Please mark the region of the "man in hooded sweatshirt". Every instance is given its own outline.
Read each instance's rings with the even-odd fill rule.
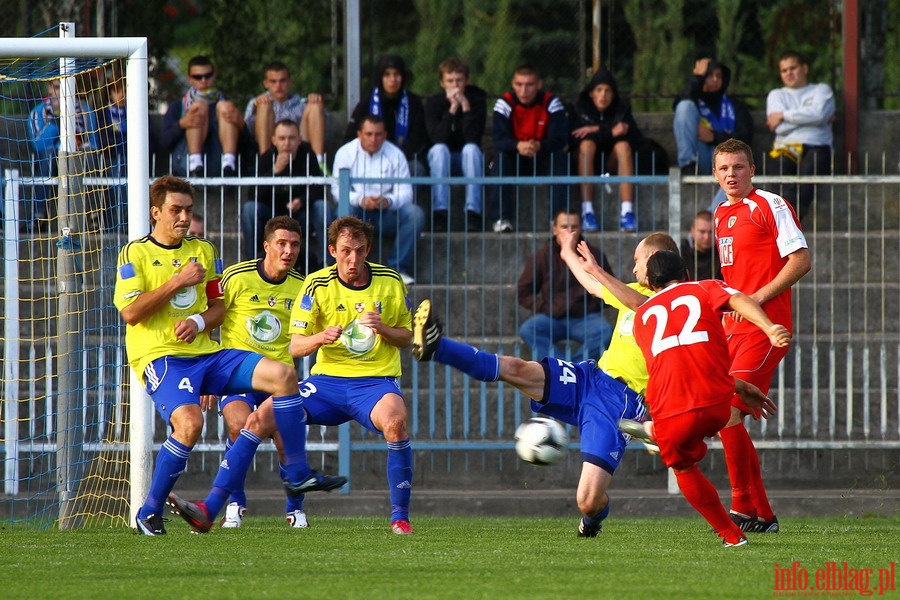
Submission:
[[[712,170],[712,153],[716,146],[730,138],[736,138],[751,146],[753,129],[752,117],[745,104],[726,95],[732,71],[722,63],[707,57],[696,61],[693,73],[688,79],[685,87],[675,99],[673,129],[677,148],[678,164],[684,174],[709,174]]]
[[[598,172],[614,172],[619,176],[631,176],[635,174],[634,153],[642,141],[642,137],[627,101],[621,99],[615,78],[607,68],[601,66],[581,92],[574,104],[571,120],[570,147],[576,152],[578,163],[578,176],[591,176]],[[631,232],[637,230],[633,205],[634,197],[634,183],[620,183],[619,196],[621,204],[620,227],[622,231]],[[582,226],[584,231],[596,231],[598,227],[593,207],[594,185],[584,182],[581,186],[582,214]]]
[[[368,96],[363,97],[354,109],[345,129],[344,143],[355,140],[362,121],[369,114],[382,118],[387,131],[387,140],[401,149],[408,160],[410,176],[425,176],[427,172],[424,165],[425,154],[428,148],[428,138],[423,103],[421,97],[407,90],[409,76],[403,59],[397,55],[385,55],[380,58],[375,71],[375,85]]]

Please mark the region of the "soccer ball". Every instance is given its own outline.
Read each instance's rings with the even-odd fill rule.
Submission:
[[[568,437],[564,428],[560,423],[552,419],[544,417],[536,417],[524,421],[518,428],[515,434],[517,455],[524,461],[541,466],[547,466],[556,463],[563,455],[567,447]]]
[[[344,329],[340,336],[341,341],[348,351],[354,354],[361,355],[366,353],[374,347],[376,340],[376,333],[369,327],[361,324],[357,321],[353,321],[348,327]]]

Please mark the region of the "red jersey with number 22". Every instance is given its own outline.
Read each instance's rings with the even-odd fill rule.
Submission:
[[[646,397],[653,419],[659,419],[670,417],[701,408],[730,402],[734,392],[734,381],[729,372],[730,358],[721,316],[731,297],[738,291],[717,280],[705,280],[694,282],[683,282],[661,290],[647,300],[636,312],[633,335],[645,358],[649,375]]]
[[[753,189],[745,199],[734,204],[724,203],[717,207],[715,213],[715,230],[721,264],[722,277],[728,285],[750,296],[774,279],[787,262],[787,256],[800,249],[808,246],[792,207],[780,196],[763,190]],[[791,288],[761,305],[773,323],[782,324],[792,332]],[[748,321],[736,322],[729,318],[724,321],[727,334],[752,332],[758,328]]]

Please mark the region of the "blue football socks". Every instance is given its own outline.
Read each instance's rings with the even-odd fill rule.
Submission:
[[[209,494],[205,502],[210,519],[214,519],[228,501],[229,497],[236,488],[243,491],[245,477],[261,440],[258,436],[243,428],[239,435],[221,463]]]
[[[149,492],[144,504],[138,512],[138,517],[143,519],[152,514],[161,514],[165,501],[173,489],[178,477],[184,472],[191,449],[177,441],[171,435],[163,444],[158,454]]]
[[[409,510],[413,472],[412,467],[412,451],[409,438],[398,442],[388,442],[387,475],[392,510],[391,521],[402,520],[409,521]]]
[[[286,495],[286,504],[285,513],[290,514],[297,510],[304,510],[303,507],[304,493],[296,496]],[[283,464],[284,463],[279,463],[279,475],[282,480],[285,480],[287,476],[287,472]]]
[[[303,404],[303,397],[299,393],[286,396],[272,396],[274,413],[277,429],[281,434],[284,453],[284,466],[286,475],[285,479],[291,483],[298,483],[309,477],[311,470],[308,465],[306,453],[306,414]]]
[[[470,345],[455,341],[446,337],[442,337],[434,354],[434,361],[449,365],[465,373],[475,379],[487,382],[499,380],[499,357],[495,354],[479,350]]]
[[[584,515],[582,520],[586,528],[591,528],[595,527],[599,524],[606,518],[607,518],[610,512],[610,502],[607,495],[607,504],[598,514],[591,518]]]
[[[246,507],[247,505],[246,495],[244,489],[244,483],[242,479],[238,488],[232,489],[231,492],[230,501],[236,503],[241,506]],[[225,447],[225,453],[227,454],[234,444],[230,438],[226,438]]]

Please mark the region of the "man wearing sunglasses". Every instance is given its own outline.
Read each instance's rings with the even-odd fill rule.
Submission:
[[[161,146],[171,152],[173,174],[188,174],[192,177],[217,176],[233,177],[237,175],[237,154],[239,147],[251,141],[242,113],[216,86],[216,71],[208,56],[195,56],[188,62],[188,76],[191,87],[182,98],[171,103],[165,116],[161,141]]]

